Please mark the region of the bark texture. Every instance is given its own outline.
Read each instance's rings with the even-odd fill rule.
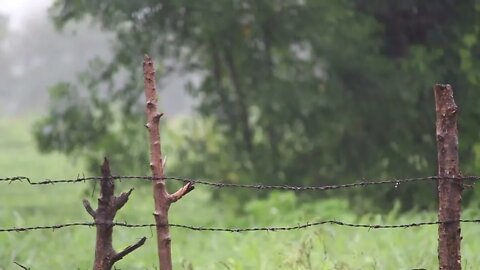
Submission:
[[[168,213],[171,203],[175,202],[194,189],[193,185],[190,181],[173,194],[169,194],[166,188],[160,139],[160,132],[159,125],[160,119],[163,114],[159,113],[157,108],[158,98],[156,93],[155,70],[151,57],[145,56],[143,64],[145,93],[146,101],[146,108],[147,122],[146,126],[148,130],[150,139],[150,166],[153,177],[153,192],[155,209],[153,214],[156,222],[157,244],[160,270],[172,270],[171,249],[171,241],[168,223]]]
[[[438,184],[439,204],[439,221],[444,222],[439,225],[439,243],[438,247],[439,265],[439,269],[446,270],[457,270],[461,269],[461,256],[460,249],[461,235],[460,218],[463,184],[461,179],[454,179],[462,176],[459,169],[458,144],[457,117],[458,109],[453,97],[453,91],[451,85],[440,85],[436,84],[434,88],[436,105],[436,135],[438,154],[438,172],[439,180]]]
[[[109,270],[113,267],[114,263],[118,261],[144,244],[146,240],[145,236],[138,241],[138,242],[133,245],[126,247],[125,249],[118,253],[114,250],[112,241],[113,225],[114,219],[117,211],[123,207],[127,201],[133,189],[122,193],[118,196],[114,196],[114,181],[111,175],[108,160],[105,158],[103,165],[101,166],[102,178],[100,181],[100,197],[98,200],[98,207],[95,211],[91,206],[88,200],[83,200],[83,203],[86,210],[94,219],[96,224],[96,236],[95,257],[93,269],[96,270]]]

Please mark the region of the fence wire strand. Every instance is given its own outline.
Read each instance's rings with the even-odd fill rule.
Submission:
[[[359,187],[364,187],[374,185],[378,185],[393,184],[396,188],[401,184],[413,182],[430,181],[430,182],[448,180],[452,181],[465,180],[480,180],[480,176],[472,176],[445,178],[441,178],[437,176],[432,176],[398,179],[367,181],[363,179],[357,182],[345,184],[317,186],[301,186],[279,185],[251,184],[243,184],[208,181],[196,179],[176,177],[169,177],[157,178],[149,176],[111,176],[112,179],[125,180],[132,179],[147,180],[151,181],[160,179],[187,182],[219,188],[241,188],[265,190],[279,189],[280,190],[303,191],[317,191]],[[458,222],[463,223],[480,223],[480,219],[461,219],[450,221],[440,221],[420,222],[404,224],[385,225],[379,224],[360,224],[344,222],[336,220],[328,220],[282,227],[262,227],[240,228],[226,228],[206,227],[176,224],[168,224],[168,226],[196,231],[233,232],[276,231],[287,231],[305,229],[311,227],[323,225],[335,225],[347,227],[375,229],[385,229],[406,228],[435,225]],[[0,232],[22,232],[36,230],[45,230],[50,229],[54,230],[69,227],[83,226],[92,227],[98,225],[107,225],[131,228],[135,228],[156,227],[156,224],[131,224],[124,222],[103,223],[87,222],[74,222],[61,224],[24,227],[0,228]],[[31,185],[43,185],[69,183],[83,183],[88,181],[99,180],[103,178],[95,176],[89,177],[78,177],[75,179],[65,179],[33,181],[28,177],[22,176],[15,176],[0,178],[0,182],[26,182]]]
[[[455,223],[480,223],[480,219],[459,219],[461,220],[441,221],[419,222],[404,224],[361,224],[351,223],[334,220],[329,220],[314,222],[310,222],[291,226],[275,227],[261,227],[239,228],[230,228],[208,227],[196,226],[177,224],[170,224],[167,226],[177,228],[186,229],[194,231],[229,232],[235,233],[248,232],[265,231],[270,232],[299,230],[322,225],[333,225],[356,228],[379,229],[394,229],[418,227]],[[93,227],[97,225],[107,225],[131,228],[146,228],[157,227],[157,224],[131,224],[124,222],[103,223],[87,222],[72,222],[74,223],[69,223],[50,225],[45,225],[26,227],[22,227],[0,228],[0,232],[21,232],[39,230],[53,230],[70,227]]]
[[[445,181],[443,180],[452,181],[465,180],[476,181],[480,180],[480,176],[470,176],[446,178],[441,178],[437,176],[431,176],[411,178],[380,180],[367,180],[363,179],[359,181],[351,183],[331,185],[315,186],[302,186],[280,185],[256,184],[245,184],[231,183],[219,181],[209,181],[191,178],[173,177],[167,177],[159,178],[148,176],[112,176],[112,179],[125,180],[137,179],[138,180],[146,180],[150,181],[155,180],[170,180],[182,182],[190,182],[194,184],[209,186],[219,188],[242,188],[247,189],[270,190],[311,191],[317,191],[350,188],[363,187],[375,185],[381,185],[392,184],[396,187],[402,184],[414,182],[422,182]],[[41,185],[75,183],[83,183],[89,181],[98,180],[102,178],[97,176],[87,177],[80,177],[73,179],[61,179],[53,180],[47,179],[35,182],[24,176],[17,176],[13,177],[0,178],[0,182],[26,182],[31,185]]]

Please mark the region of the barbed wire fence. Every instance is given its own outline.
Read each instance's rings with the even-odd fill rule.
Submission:
[[[461,238],[461,223],[480,223],[480,218],[470,219],[460,219],[461,209],[462,190],[480,180],[480,176],[462,176],[459,167],[458,156],[457,107],[453,99],[453,91],[450,85],[434,85],[436,107],[436,130],[438,165],[438,175],[412,178],[377,180],[361,180],[353,183],[321,186],[302,186],[230,183],[223,181],[210,181],[199,179],[176,177],[165,177],[164,172],[159,133],[159,122],[162,114],[157,112],[157,101],[155,81],[155,69],[152,61],[147,55],[144,60],[145,95],[146,99],[147,127],[150,138],[150,165],[153,176],[111,176],[107,159],[102,166],[102,177],[79,177],[72,179],[44,179],[36,182],[25,176],[0,177],[0,183],[26,183],[34,186],[78,183],[99,180],[101,187],[98,207],[95,211],[87,200],[83,201],[85,209],[93,218],[95,222],[78,222],[48,225],[36,225],[21,227],[0,228],[0,233],[14,233],[43,230],[53,230],[71,227],[96,227],[97,231],[94,270],[110,270],[114,263],[145,243],[145,238],[117,253],[112,249],[112,227],[137,228],[156,228],[160,270],[172,270],[169,227],[201,231],[241,233],[266,231],[270,232],[300,230],[323,225],[334,225],[347,227],[373,229],[402,229],[437,225],[439,237],[438,251],[439,269],[461,270],[460,242]],[[169,206],[193,190],[195,185],[203,185],[216,188],[251,189],[260,190],[321,191],[384,185],[393,185],[396,189],[400,184],[426,182],[437,183],[439,199],[438,220],[403,224],[372,224],[350,223],[337,220],[319,220],[307,223],[285,226],[234,228],[205,227],[186,224],[173,224],[168,222],[168,214]],[[128,200],[131,191],[122,193],[118,196],[114,196],[114,180],[136,180],[150,180],[153,184],[155,208],[154,215],[156,223],[137,224],[114,221],[115,214]],[[176,181],[184,183],[183,187],[171,194],[165,188],[166,181]],[[15,261],[20,268],[29,269]]]
[[[462,181],[462,185],[470,187],[476,182],[480,180],[480,176],[470,176],[443,178],[436,176],[431,176],[408,178],[401,178],[378,180],[363,180],[346,184],[315,186],[270,185],[260,184],[239,184],[180,177],[170,177],[130,176],[124,175],[122,176],[112,176],[109,178],[120,180],[145,180],[150,181],[160,179],[192,183],[217,188],[236,188],[260,190],[282,190],[298,192],[303,191],[321,191],[364,187],[390,184],[397,188],[399,185],[416,182],[437,183],[441,181]],[[162,225],[196,231],[237,232],[274,231],[287,231],[305,229],[311,227],[329,224],[348,227],[375,229],[391,229],[416,227],[446,224],[450,224],[455,222],[466,223],[480,223],[480,218],[478,219],[465,219],[438,221],[427,221],[402,224],[362,224],[350,223],[337,220],[328,220],[311,222],[289,226],[277,227],[224,228],[208,227],[169,223]],[[83,222],[70,223],[24,227],[0,228],[0,232],[19,232],[50,229],[54,230],[69,227],[92,227],[96,225],[107,225],[131,228],[141,228],[163,226],[151,223],[139,224],[130,224],[126,222],[113,222],[107,223]],[[91,181],[100,180],[104,177],[97,176],[81,177],[69,179],[44,179],[37,181],[33,181],[28,177],[24,176],[0,177],[0,182],[10,183],[25,183],[29,185],[43,185],[72,184],[85,183]],[[464,181],[470,181],[470,183],[463,182]]]
[[[190,182],[194,184],[209,186],[219,188],[242,188],[247,189],[270,190],[310,191],[317,191],[353,188],[369,186],[393,184],[395,188],[402,184],[417,182],[452,181],[458,183],[458,181],[472,181],[472,183],[480,180],[480,176],[441,177],[437,176],[430,176],[407,178],[381,179],[371,180],[361,179],[352,183],[331,185],[313,186],[274,185],[262,184],[247,184],[229,183],[222,180],[207,180],[182,177],[162,177],[117,175],[110,178],[120,180],[145,180],[149,181],[158,180],[168,180],[186,183]],[[80,177],[68,179],[44,179],[37,181],[33,181],[28,177],[24,176],[0,177],[0,182],[8,182],[9,184],[15,182],[25,182],[31,185],[70,184],[79,183],[83,183],[96,180],[100,180],[103,178],[99,176]],[[462,182],[462,185],[469,187],[469,184]]]
[[[94,227],[99,226],[131,228],[153,228],[161,226],[197,231],[237,233],[295,231],[325,225],[330,225],[355,228],[361,228],[370,230],[383,229],[403,229],[428,226],[437,226],[442,224],[465,223],[472,223],[476,224],[480,223],[480,218],[476,219],[465,219],[437,221],[425,221],[401,224],[377,224],[355,223],[346,222],[338,220],[320,220],[287,226],[254,227],[240,228],[207,227],[194,225],[170,223],[161,225],[153,223],[138,223],[118,222],[114,221],[110,222],[75,222],[47,225],[39,225],[19,227],[0,228],[0,233],[18,233],[31,231],[48,230],[55,230],[72,227]],[[258,190],[281,190],[297,192],[309,191],[318,192],[341,189],[358,188],[362,188],[371,186],[390,185],[396,188],[404,184],[419,183],[433,183],[437,184],[442,181],[454,181],[458,184],[460,180],[463,186],[471,186],[480,180],[480,176],[449,177],[445,178],[434,176],[370,180],[362,179],[351,183],[332,185],[311,186],[269,185],[259,183],[255,184],[245,184],[229,183],[218,180],[208,180],[179,177],[169,177],[160,177],[164,180],[186,183],[190,182],[196,185],[202,185],[213,188],[247,189]],[[56,179],[42,179],[34,181],[30,177],[24,176],[0,177],[0,183],[8,184],[25,184],[35,186],[57,185],[68,184],[80,184],[95,181],[101,181],[104,177],[96,176]],[[109,178],[113,180],[136,180],[151,181],[158,180],[158,177],[144,176],[116,175]],[[19,267],[25,269],[29,269],[17,262],[13,262]]]

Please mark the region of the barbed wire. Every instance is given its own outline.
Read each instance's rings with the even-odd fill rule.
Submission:
[[[376,185],[394,184],[396,188],[401,184],[416,182],[445,181],[443,180],[452,181],[465,180],[476,181],[480,180],[480,176],[447,177],[431,176],[410,178],[382,180],[367,180],[363,179],[360,181],[344,184],[316,186],[303,186],[281,185],[255,184],[247,184],[231,183],[219,181],[209,181],[191,178],[173,177],[163,177],[161,178],[149,176],[112,176],[112,179],[125,180],[132,179],[153,181],[151,180],[170,180],[184,182],[184,183],[189,182],[196,184],[210,186],[220,188],[234,188],[257,189],[261,190],[270,189],[300,191],[317,191],[361,187]],[[78,177],[74,179],[61,179],[53,180],[47,179],[35,182],[31,181],[29,177],[21,176],[16,176],[14,177],[10,177],[0,178],[0,182],[27,182],[31,185],[43,185],[67,183],[81,183],[94,180],[99,180],[103,177],[94,176],[88,177]]]
[[[0,182],[7,182],[11,183],[17,181],[23,182],[21,181],[25,180],[28,181],[30,184],[30,179],[28,177],[22,176],[15,176],[13,177],[4,177],[0,178]]]
[[[191,182],[195,184],[198,184],[220,188],[235,188],[258,189],[274,189],[281,190],[304,191],[316,191],[361,187],[375,185],[379,185],[394,184],[396,188],[401,184],[413,182],[440,180],[480,180],[480,176],[470,176],[458,178],[441,178],[437,176],[428,176],[424,177],[408,178],[400,179],[378,180],[367,180],[363,179],[359,181],[351,183],[331,185],[313,186],[302,186],[280,185],[256,184],[249,184],[227,183],[219,181],[215,182],[195,179],[175,177],[166,177],[163,179],[185,182]],[[119,177],[119,179],[138,179],[138,176],[128,177],[125,178]],[[156,180],[152,177],[148,177],[149,180]]]
[[[169,227],[173,227],[195,231],[230,232],[234,233],[264,231],[284,231],[299,230],[322,225],[333,225],[356,228],[379,229],[392,229],[407,228],[427,226],[456,223],[480,223],[480,219],[458,219],[460,220],[439,221],[419,222],[403,224],[360,224],[344,222],[336,220],[329,220],[313,222],[309,222],[292,226],[268,227],[231,228],[210,227],[196,226],[177,224],[168,224]],[[50,225],[44,225],[25,227],[0,228],[0,232],[21,232],[37,230],[53,230],[70,227],[77,227],[81,226],[86,227],[93,227],[97,225],[107,225],[131,228],[149,228],[165,225],[147,224],[131,224],[124,222],[97,223],[93,222],[72,222],[74,223],[69,223]]]

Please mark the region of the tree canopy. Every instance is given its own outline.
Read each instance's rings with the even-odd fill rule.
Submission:
[[[436,174],[436,158],[434,127],[434,105],[432,87],[435,82],[451,83],[455,90],[455,97],[462,111],[460,119],[461,158],[464,169],[471,170],[475,165],[474,145],[479,142],[479,133],[475,131],[480,114],[478,87],[480,83],[480,54],[479,31],[480,5],[472,0],[457,2],[446,0],[423,1],[303,0],[225,0],[208,2],[173,0],[125,0],[113,1],[57,0],[51,10],[52,18],[59,28],[70,22],[90,17],[106,30],[115,33],[114,56],[111,62],[96,61],[81,77],[78,84],[63,82],[51,88],[51,109],[49,115],[37,123],[36,136],[42,150],[57,150],[84,157],[96,165],[101,156],[107,154],[116,162],[122,162],[126,171],[143,171],[147,161],[145,135],[139,124],[143,118],[141,60],[145,52],[157,59],[160,74],[168,74],[167,62],[173,62],[186,74],[199,74],[202,78],[200,85],[191,84],[189,90],[197,102],[200,117],[195,121],[184,121],[166,135],[172,148],[168,153],[181,162],[170,168],[168,172],[196,177],[217,177],[230,181],[257,181],[281,184],[323,184],[344,182],[362,178],[399,177]],[[421,207],[428,205],[428,187],[401,187],[397,189],[406,207],[410,207],[413,200]],[[390,193],[376,190],[371,196],[384,197]]]

